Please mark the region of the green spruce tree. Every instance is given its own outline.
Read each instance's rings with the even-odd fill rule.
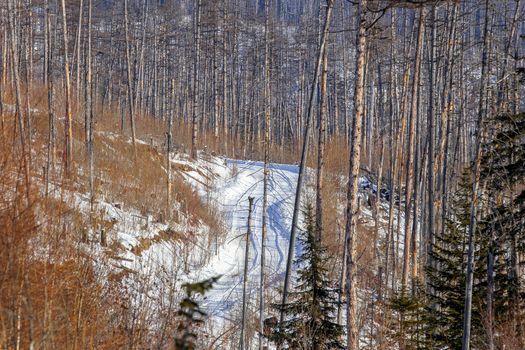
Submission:
[[[387,334],[392,347],[404,348],[405,350],[426,349],[433,349],[429,346],[428,327],[428,316],[426,308],[426,302],[425,295],[419,285],[416,285],[414,290],[411,294],[404,291],[400,291],[393,295],[388,302],[388,306],[391,311],[394,323],[398,327],[392,327]]]
[[[299,238],[302,245],[301,253],[294,263],[298,269],[297,274],[297,282],[294,290],[289,295],[289,301],[286,305],[278,304],[273,306],[279,311],[283,311],[286,318],[282,323],[277,323],[270,335],[270,339],[285,349],[310,349],[314,350],[335,349],[345,349],[341,339],[344,333],[344,328],[335,322],[335,318],[338,302],[337,294],[338,290],[332,287],[333,283],[328,277],[326,249],[317,241],[315,233],[315,221],[312,208],[309,204],[305,211],[305,219],[306,229]]]
[[[470,176],[467,172],[463,177],[459,190],[454,194],[450,211],[443,232],[436,233],[431,257],[432,265],[426,267],[427,289],[427,302],[428,316],[427,333],[433,348],[448,349],[461,349],[462,337],[465,284],[467,232],[469,223],[469,191],[468,180]],[[482,319],[482,307],[485,303],[485,291],[482,287],[486,277],[486,269],[487,243],[485,238],[480,234],[484,224],[480,219],[474,239],[475,252],[472,321],[473,335],[480,331]]]
[[[464,173],[457,192],[453,195],[450,209],[443,232],[436,234],[431,257],[432,265],[426,267],[427,289],[427,308],[428,314],[427,333],[432,348],[447,349],[461,349],[465,290],[465,273],[467,258],[467,232],[470,218],[469,208],[470,188],[469,181],[471,177],[469,168]],[[478,222],[474,238],[475,256],[474,265],[474,277],[472,311],[472,326],[473,344],[483,341],[487,288],[487,259],[491,242],[490,237],[484,234],[486,223],[482,216]]]
[[[497,310],[494,319],[496,334],[495,344],[500,348],[505,347],[525,348],[525,332],[523,322],[524,298],[522,282],[519,277],[520,263],[519,256],[525,252],[525,247],[523,243],[525,239],[525,112],[515,114],[505,113],[492,118],[487,126],[489,136],[483,146],[482,164],[480,178],[486,189],[485,198],[485,212],[484,219],[486,223],[483,234],[491,238],[491,248],[494,253],[495,266],[494,309]],[[514,343],[504,344],[497,338],[506,339],[515,339]]]
[[[177,314],[180,319],[177,327],[178,333],[174,341],[174,349],[179,350],[192,350],[197,349],[197,344],[198,336],[197,329],[205,322],[205,318],[207,315],[201,308],[197,300],[198,295],[202,296],[213,287],[213,285],[220,277],[212,277],[212,278],[196,283],[187,283],[182,286],[185,289],[186,295],[181,301]]]

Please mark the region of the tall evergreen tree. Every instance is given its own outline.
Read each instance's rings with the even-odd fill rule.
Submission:
[[[428,300],[429,319],[427,334],[431,337],[433,346],[437,348],[450,349],[460,349],[462,342],[462,331],[464,304],[467,233],[469,222],[469,196],[470,188],[467,182],[471,175],[465,173],[463,183],[457,193],[455,193],[445,230],[441,233],[436,234],[430,260],[434,264],[427,266]],[[486,265],[487,239],[480,234],[485,224],[480,219],[474,238],[475,256],[472,319],[472,332],[475,336],[482,326],[482,307],[485,295],[481,282],[485,281],[486,273]]]
[[[426,308],[426,297],[419,285],[415,284],[414,290],[410,294],[401,290],[389,299],[388,306],[392,312],[391,314],[395,321],[394,324],[398,324],[398,327],[392,327],[386,335],[390,339],[391,347],[395,347],[397,343],[400,349],[408,350],[417,349],[432,349],[429,334],[429,324],[428,314]]]
[[[482,144],[480,179],[483,190],[477,228],[474,237],[475,252],[472,321],[473,342],[478,342],[482,346],[503,348],[504,339],[516,339],[515,347],[521,348],[523,343],[522,307],[523,303],[522,287],[518,276],[520,243],[525,237],[525,191],[523,185],[525,181],[525,113],[515,115],[507,114],[498,115],[489,121],[485,139]],[[428,301],[429,319],[427,323],[427,334],[432,337],[433,346],[445,349],[461,348],[462,337],[461,326],[463,312],[466,260],[466,234],[469,223],[469,194],[468,175],[465,175],[462,184],[457,192],[443,233],[436,235],[436,239],[431,255],[432,266],[427,266]],[[507,324],[512,324],[509,335]]]
[[[299,238],[302,245],[302,252],[294,263],[298,269],[297,283],[295,290],[291,292],[287,303],[274,305],[277,310],[285,315],[285,320],[276,324],[269,338],[285,349],[310,349],[314,350],[331,349],[345,349],[341,340],[344,333],[344,328],[335,322],[338,300],[338,290],[332,287],[333,283],[328,276],[326,248],[317,240],[315,232],[315,218],[312,207],[308,205],[305,211],[305,220],[306,228]]]
[[[492,328],[490,332],[499,335],[494,337],[492,342],[497,346],[498,338],[516,339],[516,343],[506,345],[524,349],[525,343],[523,320],[523,311],[524,300],[523,287],[519,277],[520,265],[519,255],[524,252],[525,226],[525,112],[515,114],[501,114],[491,119],[488,128],[488,140],[483,143],[483,153],[481,163],[480,178],[486,189],[486,206],[484,235],[491,238],[491,248],[494,252],[491,256],[496,265],[494,269],[493,280],[487,287],[494,291],[490,295],[488,315],[495,315],[490,318]],[[495,327],[500,328],[495,332]]]

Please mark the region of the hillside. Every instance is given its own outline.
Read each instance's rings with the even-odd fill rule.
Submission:
[[[63,349],[198,350],[202,349],[405,350],[420,349],[525,350],[525,98],[525,0],[1,0],[0,5],[0,349]]]

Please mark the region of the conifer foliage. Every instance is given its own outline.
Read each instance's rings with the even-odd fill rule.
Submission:
[[[414,288],[414,292],[409,294],[404,291],[400,291],[389,300],[389,306],[392,311],[392,315],[395,319],[395,324],[400,325],[397,327],[392,327],[387,333],[391,347],[402,348],[406,350],[419,349],[431,349],[428,345],[431,338],[427,336],[429,329],[428,314],[426,308],[426,300],[425,295],[418,284]]]
[[[186,292],[186,296],[180,303],[180,308],[177,315],[182,318],[178,326],[179,336],[175,338],[175,349],[180,350],[190,350],[197,349],[197,339],[198,337],[197,328],[202,325],[207,314],[202,310],[196,298],[200,295],[202,296],[213,287],[213,285],[220,277],[212,277],[212,278],[196,283],[189,283],[182,285]]]
[[[483,234],[491,239],[491,249],[495,251],[494,291],[495,308],[494,316],[495,328],[494,332],[510,339],[515,339],[516,343],[510,345],[519,348],[525,347],[523,316],[524,303],[523,282],[519,277],[520,272],[519,257],[525,250],[523,243],[525,239],[525,112],[515,114],[511,113],[503,113],[493,118],[488,125],[488,132],[490,136],[484,144],[481,172],[480,176],[487,190],[485,207],[487,208],[485,217],[486,225]],[[503,329],[496,327],[500,324],[504,325]]]
[[[333,283],[328,276],[326,248],[316,239],[315,228],[315,218],[311,205],[307,205],[304,215],[306,228],[299,239],[302,246],[301,253],[294,262],[297,268],[297,283],[294,290],[290,293],[288,301],[285,305],[279,304],[273,306],[280,312],[283,311],[286,317],[282,323],[278,323],[271,332],[270,339],[285,349],[345,349],[341,340],[344,333],[343,327],[335,322],[335,318],[338,302],[338,290],[332,287]]]
[[[473,345],[501,348],[505,345],[519,348],[523,348],[523,295],[519,292],[524,289],[519,280],[518,256],[523,249],[520,243],[525,237],[525,145],[525,113],[498,115],[490,120],[482,147],[482,153],[480,178],[483,188],[480,200],[479,224],[474,236],[475,257],[472,320]],[[465,174],[462,182],[454,196],[444,232],[436,234],[430,261],[433,263],[427,267],[428,315],[429,313],[427,337],[431,338],[432,346],[442,349],[454,349],[461,348],[464,292],[465,288],[466,250],[466,233],[469,222],[469,175]]]
[[[464,301],[465,295],[465,281],[467,233],[469,222],[469,205],[468,201],[470,188],[467,182],[471,174],[464,174],[464,180],[460,188],[455,194],[453,200],[452,210],[447,220],[445,229],[436,235],[430,259],[433,263],[427,267],[427,296],[428,300],[427,307],[429,316],[427,336],[431,339],[431,343],[434,347],[446,349],[461,349]],[[472,318],[473,331],[481,328],[482,308],[486,291],[485,285],[480,282],[485,282],[486,270],[486,238],[481,235],[484,223],[480,221],[474,239],[476,248],[474,270],[474,284]]]

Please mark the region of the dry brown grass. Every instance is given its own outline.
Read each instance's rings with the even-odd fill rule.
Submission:
[[[20,152],[13,149],[10,138],[1,138],[0,143],[0,263],[2,267],[0,275],[0,347],[6,349],[38,347],[43,348],[82,348],[86,347],[111,348],[119,344],[119,325],[111,322],[116,286],[103,285],[94,268],[92,257],[79,252],[77,242],[82,225],[77,214],[58,200],[44,199],[35,185],[27,188],[24,179]]]
[[[167,208],[167,201],[165,140],[166,122],[146,116],[137,116],[136,121],[137,142],[135,151],[130,140],[129,124],[127,119],[122,133],[120,115],[116,109],[111,110],[97,106],[95,113],[95,179],[96,199],[119,204],[139,211],[144,215],[152,215],[156,221],[163,221],[180,216],[171,208]],[[54,108],[56,132],[55,151],[55,166],[50,178],[52,182],[66,189],[83,193],[88,192],[87,159],[84,131],[84,112],[82,106],[73,104],[73,152],[72,175],[67,179],[63,177],[62,161],[64,141],[63,98],[56,92]],[[47,90],[41,86],[35,85],[31,94],[31,107],[38,110],[31,117],[33,131],[31,176],[42,181],[46,162],[48,135],[49,130],[48,125]],[[181,203],[194,223],[201,221],[210,226],[213,232],[220,232],[215,215],[209,213],[196,194],[177,174],[177,169],[173,169],[172,194],[173,198]],[[173,128],[174,150],[185,152],[191,138],[190,129],[185,125],[176,123]],[[14,115],[4,113],[4,125],[14,125]],[[13,104],[13,97],[8,94],[4,97],[5,104]]]
[[[24,171],[18,139],[13,131],[14,117],[11,113],[4,113],[4,127],[0,136],[0,266],[0,348],[29,348],[31,344],[36,348],[88,348],[95,349],[148,348],[160,338],[153,330],[162,327],[170,340],[176,332],[177,323],[173,309],[177,304],[153,311],[150,304],[137,301],[138,295],[155,287],[151,279],[143,278],[127,269],[114,269],[115,258],[124,247],[116,241],[109,241],[108,247],[100,247],[96,237],[85,237],[89,219],[67,199],[68,189],[83,193],[87,192],[83,132],[83,126],[78,117],[74,121],[74,138],[73,171],[69,180],[63,177],[61,171],[61,145],[63,141],[63,121],[58,120],[56,168],[52,175],[53,196],[44,197],[42,191],[43,180],[42,167],[45,163],[47,140],[47,111],[41,110],[32,116],[34,132],[32,146],[31,186],[27,188],[24,178]],[[166,215],[165,157],[156,146],[137,144],[136,158],[128,138],[117,133],[111,137],[100,128],[95,140],[97,198],[120,203],[125,207],[137,209],[158,219]],[[193,223],[207,223],[212,229],[209,241],[219,224],[216,218],[202,203],[197,195],[178,175],[173,181],[173,198],[180,202]],[[168,231],[158,234],[149,241],[142,240],[138,247],[143,250],[153,243],[168,240],[182,240],[187,233],[175,233]],[[114,222],[106,220],[95,212],[92,223],[96,227],[104,227],[106,232],[111,232]],[[175,298],[179,292],[174,285],[167,285],[169,298]],[[154,274],[158,276],[169,272],[161,271]],[[156,125],[145,125],[153,130]]]
[[[124,130],[121,130],[121,112],[97,106],[95,113],[95,150],[96,200],[102,200],[138,210],[144,215],[152,215],[156,220],[165,221],[170,217],[175,223],[179,218],[179,213],[166,208],[166,170],[165,141],[166,121],[140,115],[136,119],[136,137],[147,144],[137,143],[135,151],[130,140],[129,120],[125,121]],[[82,217],[64,207],[63,203],[45,200],[46,215],[51,218],[61,218],[57,223],[49,221],[49,232],[55,252],[62,251],[61,241],[67,238],[71,244],[70,253],[66,254],[63,263],[48,267],[56,274],[48,278],[56,278],[64,270],[87,273],[87,283],[80,285],[73,277],[64,279],[62,289],[74,296],[51,295],[49,299],[62,298],[66,304],[60,306],[75,310],[75,303],[88,285],[91,289],[89,296],[97,307],[119,299],[123,309],[113,311],[120,314],[120,320],[130,316],[127,312],[130,300],[120,300],[116,295],[121,282],[130,273],[125,271],[110,274],[112,292],[107,293],[99,284],[97,273],[89,271],[87,257],[79,260],[73,257],[74,245],[81,239],[83,230]],[[344,138],[332,138],[326,145],[324,198],[325,240],[333,256],[341,257],[342,253],[345,221],[342,208],[346,206],[346,184],[340,180],[341,175],[347,176],[349,151]],[[83,193],[87,193],[87,178],[83,115],[82,106],[74,106],[73,133],[74,137],[73,170],[71,178],[64,180],[61,170],[61,163],[64,138],[62,97],[57,96],[55,111],[57,116],[56,169],[52,177],[53,182],[65,188]],[[178,165],[172,167],[174,174],[172,189],[173,200],[181,204],[181,212],[189,217],[192,224],[204,221],[211,229],[212,234],[208,238],[208,246],[220,229],[217,217],[212,209],[206,207],[195,192],[177,173],[189,170]],[[40,110],[32,116],[35,133],[32,144],[33,160],[31,176],[42,181],[42,168],[45,164],[48,128],[46,92],[44,88],[36,87],[32,94],[32,107]],[[199,130],[199,147],[212,154],[219,154],[231,157],[261,160],[263,155],[263,142],[255,142],[250,153],[245,153],[242,140],[221,136],[217,138],[210,131]],[[360,224],[357,235],[358,264],[363,267],[359,279],[363,285],[368,285],[373,276],[370,270],[372,236],[369,228]],[[91,334],[91,343],[101,348],[111,348],[110,343],[119,347],[130,338],[129,330],[111,324],[108,330],[113,336]],[[273,144],[270,153],[272,162],[297,163],[301,144],[296,144],[286,147]],[[173,128],[174,150],[187,154],[191,141],[191,126],[176,121]],[[138,255],[154,243],[175,238],[181,241],[188,232],[172,234],[163,233],[147,239],[142,239],[133,252]],[[93,327],[93,333],[108,315],[93,306],[93,311],[83,310],[89,318],[98,320],[86,327]],[[60,316],[70,323],[62,326],[67,332],[60,335],[77,332],[73,326],[80,316],[68,315]],[[316,167],[315,144],[311,143],[308,166]],[[123,247],[110,242],[108,254],[116,255]],[[5,114],[5,125],[14,125],[13,116]],[[340,259],[334,259],[334,272],[340,268]],[[59,344],[69,341],[65,339],[55,340]],[[90,333],[83,325],[82,330],[86,335]],[[7,96],[7,102],[12,104],[12,96]],[[17,291],[9,291],[9,295],[16,295]],[[12,137],[4,139],[11,141]]]

